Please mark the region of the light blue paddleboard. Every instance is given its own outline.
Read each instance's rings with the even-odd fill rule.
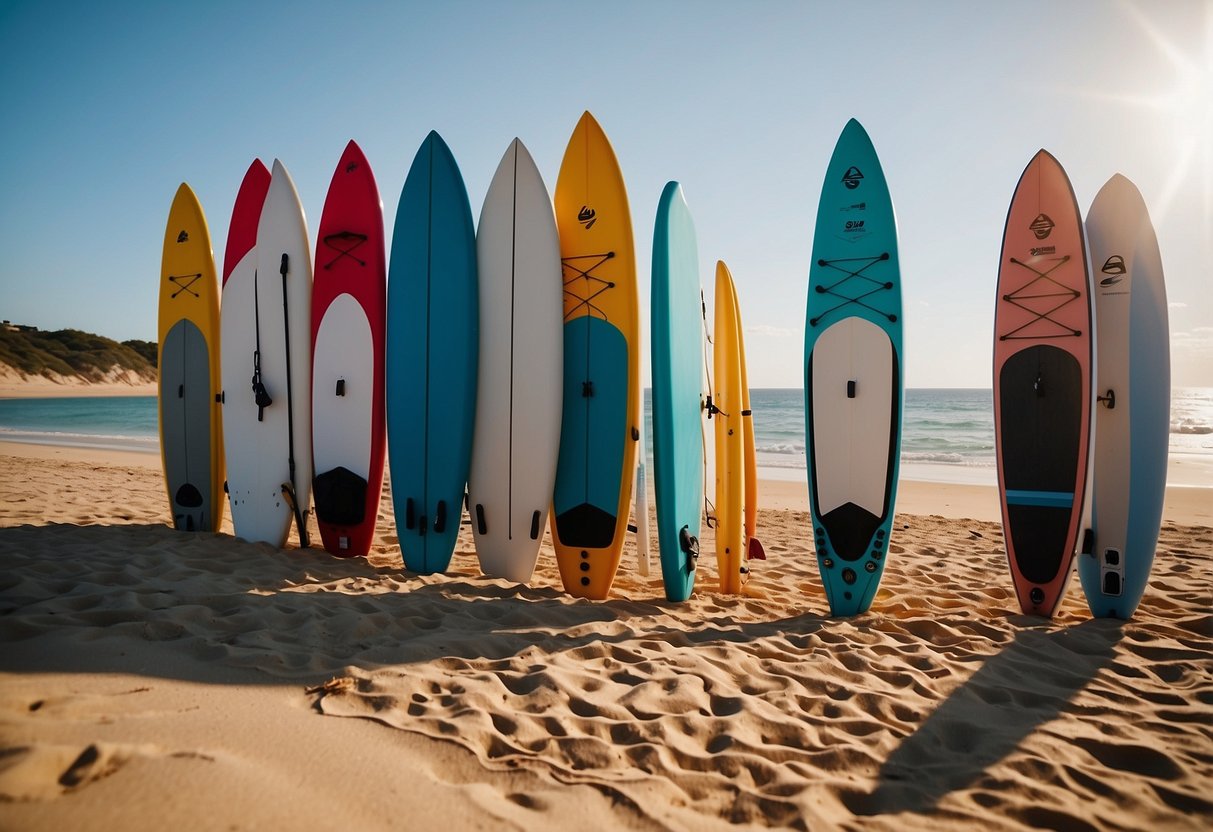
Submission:
[[[654,233],[651,296],[651,337],[654,476],[660,557],[666,596],[671,601],[684,601],[691,596],[695,580],[704,493],[704,447],[702,428],[703,329],[697,245],[693,221],[679,183],[668,182],[658,204]]]
[[[443,572],[449,565],[460,527],[469,465],[476,400],[479,319],[476,248],[473,221],[465,185],[452,153],[437,132],[430,132],[417,153],[403,187],[394,228],[389,269],[386,350],[387,425],[391,491],[396,525],[405,566],[420,573]]]
[[[1087,215],[1086,228],[1092,268],[1096,342],[1096,389],[1100,404],[1094,409],[1095,431],[1092,477],[1093,517],[1093,544],[1078,557],[1079,576],[1093,616],[1129,618],[1137,607],[1146,588],[1159,535],[1165,492],[1170,422],[1170,379],[1168,309],[1159,246],[1144,200],[1132,182],[1117,173],[1100,189]]]
[[[902,301],[895,216],[882,168],[866,131],[854,118],[843,128],[827,170],[818,208],[809,278],[805,340],[806,443],[809,467],[809,495],[817,560],[833,616],[853,615],[868,610],[881,579],[893,521],[901,438],[904,383]]]

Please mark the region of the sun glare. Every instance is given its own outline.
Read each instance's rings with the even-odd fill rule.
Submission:
[[[1203,23],[1204,33],[1196,55],[1184,53],[1137,5],[1125,4],[1144,33],[1168,61],[1174,73],[1173,86],[1142,102],[1156,111],[1172,126],[1175,148],[1176,163],[1160,197],[1161,214],[1165,212],[1185,182],[1195,178],[1200,184],[1200,197],[1205,228],[1213,217],[1213,5],[1206,6]]]

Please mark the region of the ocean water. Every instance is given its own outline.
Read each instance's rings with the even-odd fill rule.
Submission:
[[[937,481],[995,483],[992,392],[987,389],[908,389],[906,395],[902,456],[903,476]],[[152,397],[95,397],[91,398],[24,399],[0,400],[0,440],[46,444],[83,446],[159,452],[156,398]],[[755,389],[751,393],[758,465],[763,477],[801,481],[807,476],[803,395],[800,389]],[[1172,392],[1170,453],[1210,463],[1200,470],[1213,470],[1213,388],[1177,388]],[[651,434],[651,398],[645,390],[646,443]],[[1183,483],[1213,486],[1213,481]]]

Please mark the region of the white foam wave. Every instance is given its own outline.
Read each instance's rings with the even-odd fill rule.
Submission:
[[[756,445],[755,449],[758,453],[781,454],[805,454],[805,445],[801,443],[773,443],[764,445]]]

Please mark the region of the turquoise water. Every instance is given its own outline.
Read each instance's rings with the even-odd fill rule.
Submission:
[[[995,482],[995,465],[991,390],[977,389],[907,389],[902,462],[916,477],[961,482]],[[91,398],[21,399],[0,400],[0,440],[159,452],[156,398],[152,397],[97,397]],[[766,477],[801,480],[807,468],[804,434],[803,393],[797,389],[754,389],[751,394],[759,466]],[[1213,460],[1213,388],[1179,388],[1172,392],[1170,453]],[[651,433],[651,401],[648,390],[645,395],[646,442]]]
[[[159,453],[157,399],[152,396],[137,397],[91,397],[0,400],[0,440],[42,444],[94,447]]]

